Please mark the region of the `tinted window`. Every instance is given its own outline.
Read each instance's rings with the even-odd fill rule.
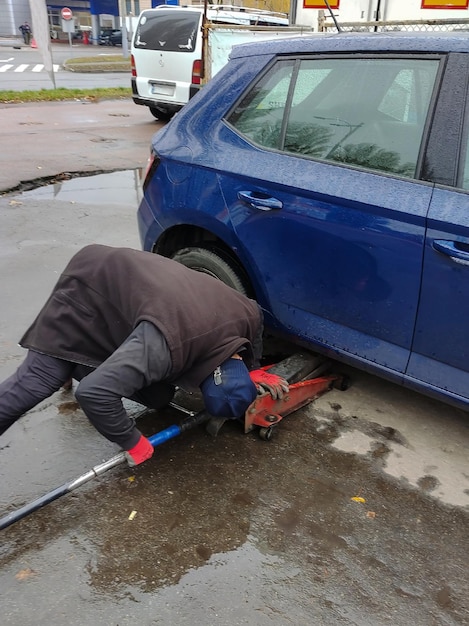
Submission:
[[[195,48],[198,28],[201,17],[201,12],[182,11],[180,12],[173,10],[171,11],[159,10],[156,12],[144,13],[140,19],[135,36],[134,47],[152,50],[156,50],[186,52],[192,52]]]
[[[278,61],[241,101],[229,119],[236,129],[256,144],[269,148],[275,148],[304,156],[360,166],[370,169],[395,173],[408,177],[414,177],[424,129],[439,63],[438,59],[392,58],[371,59],[367,58],[335,59],[303,59],[295,61]]]

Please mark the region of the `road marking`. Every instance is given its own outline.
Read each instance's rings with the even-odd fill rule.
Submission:
[[[13,60],[14,58],[15,57],[11,57],[11,58],[3,60],[0,60],[0,63],[8,63],[8,62]]]
[[[16,67],[11,71],[19,73],[26,72],[24,71],[31,66],[28,64],[21,64]],[[45,71],[44,64],[37,64],[33,66],[29,70],[36,73],[40,72]],[[6,64],[0,66],[0,72],[6,72],[12,69],[15,66],[12,64]],[[60,64],[53,64],[53,72],[55,73],[59,72],[60,68]]]

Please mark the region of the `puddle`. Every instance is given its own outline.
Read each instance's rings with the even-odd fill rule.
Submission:
[[[36,188],[21,192],[18,196],[25,200],[56,200],[73,203],[78,202],[82,204],[103,204],[107,205],[114,204],[137,207],[142,197],[142,185],[143,169],[135,169],[90,175],[81,173],[63,173],[47,181],[42,180],[30,182]]]

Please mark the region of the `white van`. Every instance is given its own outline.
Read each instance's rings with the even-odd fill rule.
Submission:
[[[142,11],[132,40],[131,53],[132,76],[131,80],[133,101],[137,104],[148,106],[152,114],[159,119],[167,119],[182,107],[200,89],[203,58],[202,25],[204,8],[196,6],[186,7],[162,5],[156,8]],[[233,24],[239,25],[288,27],[288,18],[283,14],[253,9],[221,5],[209,5],[207,9],[207,20],[212,23]]]

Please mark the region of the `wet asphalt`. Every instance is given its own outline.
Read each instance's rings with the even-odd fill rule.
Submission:
[[[469,624],[468,563],[469,472],[467,465],[469,421],[465,413],[355,370],[336,365],[351,377],[348,391],[334,390],[282,421],[269,443],[252,433],[244,434],[240,424],[228,422],[214,439],[201,426],[159,447],[151,460],[134,469],[121,465],[0,532],[0,623],[15,626],[107,625],[266,625],[448,626]],[[0,324],[0,379],[12,374],[24,356],[16,342],[41,306],[73,252],[92,241],[139,248],[135,214],[151,134],[159,127],[143,107],[113,102],[95,107],[93,121],[79,112],[93,105],[79,103],[8,109],[8,117],[0,116],[1,139],[13,136],[14,122],[26,133],[30,151],[19,137],[9,145],[9,160],[3,154],[1,189],[18,189],[0,197],[0,280],[2,294]],[[28,413],[0,438],[0,517],[72,479],[119,452],[89,426],[71,391],[61,391]],[[130,403],[128,408],[148,436],[182,418],[173,408],[156,415]],[[83,165],[88,174],[95,171],[108,174],[69,179],[61,176],[54,184],[26,192],[32,179],[79,171]],[[73,148],[61,143],[55,123],[65,132],[66,119],[73,120],[66,132],[73,140]],[[201,407],[198,397],[177,399],[194,410]],[[118,119],[126,121],[120,134]],[[48,142],[50,157],[42,150]]]

